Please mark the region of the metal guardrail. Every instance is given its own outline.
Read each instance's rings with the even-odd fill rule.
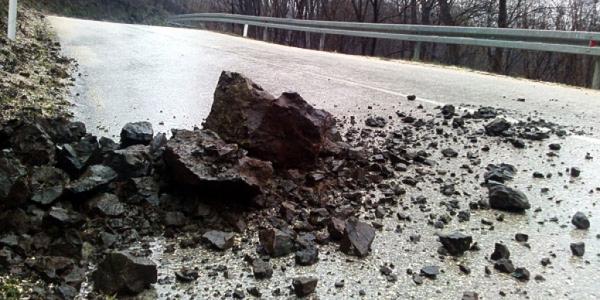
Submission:
[[[169,22],[176,25],[186,22],[210,22],[240,24],[244,25],[244,37],[247,37],[248,26],[254,26],[315,33],[321,34],[320,47],[323,51],[326,34],[371,38],[389,39],[415,42],[419,44],[423,42],[488,47],[550,52],[596,56],[592,84],[593,89],[600,89],[600,33],[594,32],[560,31],[516,29],[469,27],[435,26],[395,24],[360,23],[354,22],[320,21],[251,16],[216,13],[202,13],[198,14],[177,15],[170,17]],[[419,58],[418,45],[415,52],[415,57]],[[265,34],[262,39],[267,39]]]
[[[9,2],[8,17],[7,32],[7,36],[9,39],[14,41],[16,38],[16,34],[17,12],[17,0],[10,0]]]

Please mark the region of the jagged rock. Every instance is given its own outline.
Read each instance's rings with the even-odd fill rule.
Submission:
[[[328,223],[328,226],[327,226],[329,234],[332,240],[337,241],[342,239],[344,235],[345,223],[345,221],[335,217],[332,217]]]
[[[461,300],[479,300],[479,296],[478,293],[474,292],[464,292],[462,297]]]
[[[106,153],[112,151],[118,150],[119,149],[119,145],[116,142],[109,138],[105,137],[101,137],[99,140],[99,145],[101,153]]]
[[[581,172],[581,170],[580,169],[576,167],[572,167],[571,169],[570,167],[570,172],[569,172],[572,177],[576,177],[575,178],[580,176]]]
[[[509,129],[511,125],[508,121],[502,118],[498,118],[487,124],[485,127],[486,134],[490,136],[498,136],[503,135],[505,131]]]
[[[84,222],[84,219],[82,215],[74,211],[59,207],[52,207],[44,219],[45,222],[49,224],[54,224],[64,226],[69,226],[78,225]]]
[[[296,251],[295,255],[295,259],[296,263],[297,264],[301,266],[307,266],[312,265],[318,262],[318,248],[314,246],[310,246],[303,249]]]
[[[358,221],[356,218],[351,218],[346,221],[343,236],[340,245],[340,250],[349,255],[354,255],[360,257],[364,257],[368,255],[370,251],[371,245],[375,237],[375,229],[370,225],[366,223]]]
[[[511,260],[506,258],[501,258],[494,263],[494,268],[499,271],[505,273],[513,273],[515,270],[515,268]]]
[[[148,147],[141,145],[133,145],[126,148],[109,152],[105,156],[104,164],[110,167],[118,173],[120,178],[144,177],[148,175],[152,167],[152,161],[151,163]]]
[[[159,134],[155,135],[150,144],[149,150],[152,157],[161,157],[165,147],[168,141],[165,133],[157,133]]]
[[[204,241],[208,243],[212,247],[219,250],[225,250],[233,247],[235,234],[230,232],[225,232],[212,230],[205,233],[202,237]]]
[[[86,202],[86,207],[90,213],[95,214],[102,216],[109,217],[115,217],[123,215],[125,212],[125,208],[116,195],[107,193],[103,193],[96,196]]]
[[[484,175],[485,183],[493,182],[504,183],[513,179],[517,171],[517,169],[512,165],[504,163],[496,165],[491,164],[487,166],[488,173],[487,171]]]
[[[507,187],[503,185],[496,185],[489,188],[489,204],[491,208],[508,211],[522,211],[528,209],[531,207],[525,194],[519,191],[512,188]]]
[[[157,282],[157,267],[152,261],[146,258],[135,257],[125,252],[110,252],[98,266],[91,276],[95,289],[107,295],[137,294],[147,288],[152,284]]]
[[[304,297],[309,295],[313,293],[315,290],[318,283],[318,278],[312,277],[298,277],[293,279],[292,284],[295,294],[299,297]]]
[[[447,104],[448,105],[444,105],[441,109],[442,115],[447,119],[451,119],[454,115],[456,111],[455,107],[453,105]]]
[[[66,257],[54,256],[44,256],[40,257],[31,257],[26,260],[26,264],[32,269],[38,273],[41,277],[48,281],[56,282],[60,279],[60,275],[65,273],[72,268],[73,268],[74,262],[72,259]]]
[[[39,167],[35,167],[32,172],[32,175],[30,180],[32,193],[31,200],[32,201],[42,205],[47,205],[51,204],[62,196],[66,186],[69,182],[69,178],[67,174],[60,169],[49,166],[43,166]]]
[[[496,109],[492,107],[481,107],[476,111],[475,111],[472,117],[478,119],[489,119],[496,118],[498,114]]]
[[[148,122],[136,122],[132,123],[127,123],[122,129],[120,134],[121,142],[121,147],[124,148],[134,145],[140,144],[144,145],[148,145],[152,141],[154,133],[152,128],[152,124]]]
[[[585,243],[583,242],[579,242],[577,243],[571,243],[570,246],[571,251],[574,256],[582,257],[585,253]]]
[[[30,195],[29,186],[27,176],[27,170],[15,156],[13,152],[5,149],[5,150],[0,151],[0,208],[14,207],[26,202]]]
[[[77,195],[78,194],[91,193],[100,190],[118,177],[118,174],[111,168],[107,166],[103,165],[92,165],[82,174],[80,178],[70,183],[68,187],[68,191],[73,194]]]
[[[15,130],[11,137],[10,142],[15,153],[25,165],[43,165],[53,163],[55,159],[55,145],[52,141],[50,136],[46,133],[40,125],[35,123],[26,123]]]
[[[205,193],[218,195],[223,198],[237,198],[241,200],[249,200],[261,193],[261,188],[267,185],[273,173],[271,163],[245,157],[245,153],[234,144],[227,144],[211,131],[205,130],[199,130],[193,131],[181,130],[174,132],[173,137],[168,141],[164,154],[165,163],[174,182],[203,190]]]
[[[574,214],[571,221],[573,225],[580,229],[584,230],[589,229],[590,225],[590,222],[585,214],[581,212],[576,212],[578,213]]]
[[[387,122],[387,120],[383,117],[368,117],[365,121],[365,125],[371,127],[383,128],[386,126]]]
[[[495,243],[495,247],[494,251],[491,255],[490,258],[493,260],[505,259],[509,259],[510,257],[510,252],[506,245],[499,243]]]
[[[297,93],[285,93],[276,99],[249,79],[237,73],[223,72],[220,78],[214,96],[214,101],[209,115],[206,120],[205,128],[214,131],[227,142],[236,143],[249,151],[251,155],[260,159],[272,161],[276,166],[306,168],[312,166],[320,153],[328,149],[340,139],[333,116],[326,111],[315,109],[307,103]]]
[[[86,136],[78,141],[68,144],[64,144],[57,147],[57,166],[65,171],[74,177],[79,176],[87,167],[100,161],[101,157],[101,151],[98,143],[96,137],[92,136]]]
[[[257,279],[267,279],[272,277],[273,273],[273,269],[271,263],[268,262],[261,259],[254,259],[252,263],[252,267],[254,276]]]
[[[472,237],[459,232],[455,232],[450,234],[444,235],[440,235],[439,238],[440,241],[449,254],[454,255],[462,255],[465,251],[469,250],[473,241]]]
[[[293,252],[294,243],[291,235],[278,229],[272,228],[270,229],[264,229],[259,231],[259,237],[260,243],[266,253],[273,257],[279,257],[287,255]]]

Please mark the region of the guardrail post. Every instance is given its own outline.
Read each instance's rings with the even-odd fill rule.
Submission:
[[[7,35],[9,39],[14,41],[16,38],[16,32],[17,10],[17,0],[10,0],[9,2],[9,6],[8,27],[7,25],[8,29]]]
[[[326,34],[321,34],[320,40],[319,43],[319,50],[322,51],[324,50],[325,44]]]
[[[594,73],[592,81],[592,89],[600,89],[600,57],[596,57],[595,60]]]
[[[248,35],[248,24],[244,24],[243,32],[243,36],[245,39]]]
[[[263,38],[262,36],[263,41],[267,42],[268,40],[268,29],[266,26],[263,30]]]
[[[417,61],[420,60],[421,44],[421,42],[416,42],[414,46],[413,53],[413,60]]]

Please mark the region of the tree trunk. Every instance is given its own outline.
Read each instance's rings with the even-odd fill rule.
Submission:
[[[503,63],[504,53],[504,49],[500,48],[496,48],[493,58],[492,65],[492,71],[498,73],[504,73],[504,67]],[[501,28],[508,28],[508,20],[507,5],[506,0],[499,0],[498,27]]]

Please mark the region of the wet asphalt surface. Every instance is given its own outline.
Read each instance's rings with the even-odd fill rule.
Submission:
[[[323,299],[460,299],[464,291],[476,291],[483,299],[597,299],[600,295],[600,220],[597,203],[600,199],[600,145],[598,125],[600,118],[600,92],[414,63],[386,61],[290,48],[203,31],[105,23],[53,17],[49,19],[57,32],[65,53],[78,60],[80,76],[73,97],[75,117],[87,123],[90,132],[115,138],[126,122],[144,120],[152,122],[156,131],[168,132],[169,128],[189,128],[200,125],[209,112],[218,76],[222,70],[238,71],[245,74],[274,94],[287,90],[297,91],[312,104],[331,112],[343,121],[354,115],[360,120],[368,115],[391,116],[398,110],[425,118],[437,113],[435,107],[442,103],[461,105],[487,105],[509,109],[507,116],[516,119],[543,118],[582,132],[565,138],[553,137],[543,142],[529,142],[527,148],[518,150],[498,140],[488,139],[475,146],[441,139],[439,149],[452,147],[460,153],[457,159],[445,159],[438,150],[434,155],[439,165],[432,170],[442,178],[460,183],[460,189],[471,201],[487,197],[487,191],[480,186],[483,169],[477,166],[472,174],[459,168],[468,162],[466,151],[476,151],[481,144],[489,144],[491,151],[480,154],[481,166],[503,162],[515,165],[519,171],[511,185],[526,193],[533,208],[522,214],[503,213],[493,210],[471,211],[471,221],[460,223],[454,218],[442,231],[427,225],[428,214],[415,209],[408,209],[413,221],[398,221],[393,210],[383,220],[384,228],[377,233],[371,255],[364,259],[349,258],[332,245],[321,248],[320,262],[310,267],[294,267],[293,257],[274,259],[275,273],[272,280],[258,281],[251,277],[252,271],[242,260],[244,253],[254,253],[253,243],[258,237],[250,236],[251,242],[241,242],[241,251],[218,253],[202,248],[178,249],[172,254],[162,253],[166,240],[154,237],[152,259],[159,263],[159,284],[141,297],[195,299],[221,298],[234,288],[258,286],[266,298],[275,298],[271,292],[279,287],[286,296],[292,278],[299,274],[315,275],[320,278],[316,294]],[[462,230],[471,234],[482,250],[478,252],[467,252],[463,257],[441,259],[436,251],[439,245],[435,233]],[[520,282],[509,276],[494,271],[486,277],[483,266],[493,267],[489,258],[495,242],[503,242],[509,247],[514,265],[528,268],[532,278],[529,282]],[[416,272],[425,265],[437,265],[443,270],[436,280],[427,280],[419,287],[405,271],[409,268]],[[443,200],[437,185],[423,183],[408,188],[406,197],[424,195],[434,204]],[[176,283],[173,273],[183,266],[196,266],[201,270],[199,279],[191,284]],[[570,223],[571,215],[580,210],[590,217],[591,227],[588,231],[576,230]],[[389,283],[378,268],[385,263],[394,263],[398,281]],[[582,258],[573,257],[569,248],[570,242],[586,242],[586,255]],[[563,145],[558,157],[547,157],[548,145],[554,141]],[[530,249],[513,240],[516,233],[528,233]],[[209,274],[219,265],[227,266],[229,279]],[[580,178],[570,178],[564,170],[569,167],[579,167],[582,171]],[[533,170],[554,175],[548,179],[532,179]],[[473,272],[469,275],[462,274],[457,264],[468,265]],[[392,117],[388,130],[402,125],[396,117]],[[421,234],[421,242],[415,243],[408,241],[411,234]],[[544,257],[551,258],[552,264],[544,268],[539,262]],[[405,101],[407,94],[417,94],[417,102]],[[334,283],[344,279],[345,288],[334,288]],[[481,220],[493,221],[493,225],[482,225]],[[546,281],[533,280],[539,273]],[[374,217],[368,212],[362,217],[369,219]],[[504,214],[504,221],[496,221],[500,214]],[[587,153],[596,159],[584,160]],[[520,97],[526,98],[525,102],[514,101]],[[543,194],[541,188],[550,188]]]

